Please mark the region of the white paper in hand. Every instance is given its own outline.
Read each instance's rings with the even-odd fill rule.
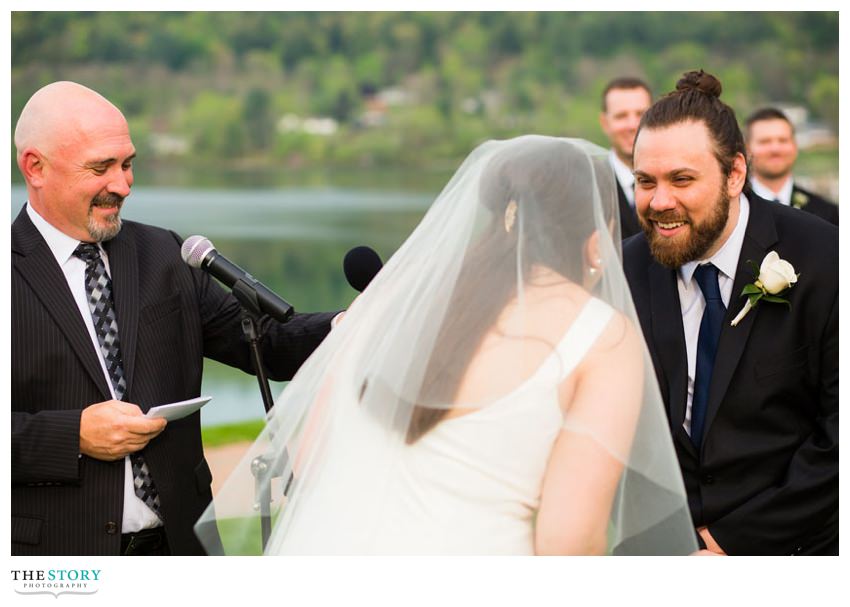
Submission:
[[[156,406],[148,410],[145,416],[149,418],[163,418],[169,421],[178,420],[191,414],[198,410],[211,400],[211,397],[205,396],[195,398],[173,403]]]

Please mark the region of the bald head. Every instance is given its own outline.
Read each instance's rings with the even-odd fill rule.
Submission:
[[[48,155],[64,142],[75,140],[109,124],[118,128],[126,128],[126,121],[122,113],[110,102],[98,93],[82,85],[68,81],[60,81],[46,85],[33,94],[23,109],[16,126],[14,139],[19,157],[28,148],[37,148],[43,153]]]
[[[133,183],[132,164],[135,154],[126,119],[114,105],[93,90],[72,82],[55,82],[40,89],[31,97],[22,111],[15,130],[18,166],[26,180],[29,206],[50,224],[72,238],[87,242],[107,240],[117,235],[121,225],[119,213]]]

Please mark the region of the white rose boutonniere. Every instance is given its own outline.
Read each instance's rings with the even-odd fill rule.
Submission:
[[[793,195],[791,200],[792,204],[795,208],[801,209],[807,205],[809,201],[809,197],[802,192],[796,191]]]
[[[744,306],[737,316],[731,322],[731,326],[736,326],[761,299],[770,302],[787,304],[790,309],[790,302],[781,296],[796,283],[799,275],[795,273],[793,266],[788,262],[780,258],[776,251],[771,251],[765,257],[760,267],[756,267],[753,261],[748,261],[754,267],[754,273],[757,278],[754,283],[747,284],[742,291],[741,296],[748,298]]]

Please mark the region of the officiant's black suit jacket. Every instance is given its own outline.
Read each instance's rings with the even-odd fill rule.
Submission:
[[[107,462],[79,455],[80,412],[85,406],[112,398],[96,352],[58,263],[23,209],[12,225],[11,330],[12,457],[11,526],[12,555],[117,555],[120,549],[124,483],[124,461]],[[109,259],[127,388],[124,400],[139,405],[143,411],[153,406],[199,396],[204,355],[250,372],[249,350],[242,339],[239,304],[203,272],[189,268],[180,257],[181,242],[174,233],[126,220],[118,236],[104,245]],[[160,495],[167,539],[173,554],[203,554],[192,531],[193,524],[211,500],[211,474],[202,450],[199,412],[170,424],[143,451]],[[329,331],[332,314],[296,315],[287,325],[269,322],[264,347],[265,360],[273,379],[289,378]]]
[[[711,384],[702,448],[698,452],[683,428],[687,394],[687,355],[675,272],[654,261],[643,233],[624,242],[624,266],[663,395],[695,526],[707,525],[711,534],[729,554],[810,554],[837,553],[838,539],[838,229],[815,216],[749,195],[750,216],[734,282],[733,292],[722,329]],[[745,302],[739,296],[745,284],[755,280],[746,260],[759,264],[770,250],[793,265],[800,278],[787,295],[792,307],[763,301],[734,328],[729,324]]]

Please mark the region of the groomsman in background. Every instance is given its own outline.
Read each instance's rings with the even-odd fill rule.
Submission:
[[[763,198],[801,209],[820,217],[838,226],[838,205],[798,186],[791,174],[798,152],[793,125],[784,113],[776,108],[766,107],[756,111],[746,120],[747,146],[749,153],[752,174],[750,178],[752,188],[755,193]]]
[[[651,92],[647,84],[638,78],[628,77],[618,77],[609,82],[603,91],[602,100],[602,111],[599,118],[601,127],[611,145],[609,160],[616,175],[622,240],[641,231],[636,217],[634,200],[633,151],[634,140],[641,117],[652,103]]]
[[[624,267],[664,399],[694,523],[700,542],[711,552],[733,555],[838,554],[838,228],[817,218],[743,192],[747,175],[744,141],[733,110],[719,99],[721,82],[701,71],[684,74],[675,91],[659,99],[643,116],[634,146],[637,208],[643,231],[623,244]],[[750,310],[744,288],[762,299]],[[761,264],[756,277],[750,263]]]

